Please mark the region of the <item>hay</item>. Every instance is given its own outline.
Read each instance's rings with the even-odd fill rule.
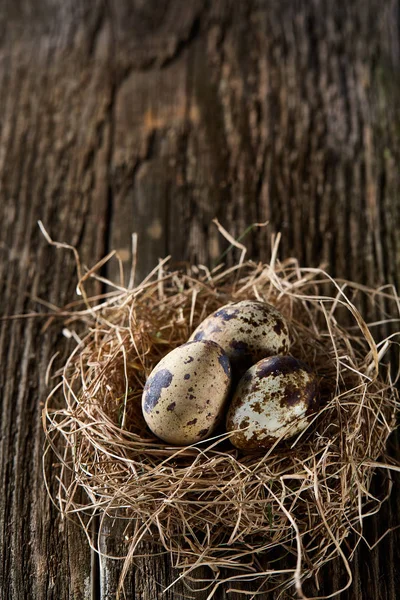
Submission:
[[[98,265],[83,275],[78,256],[79,288],[86,306],[83,310],[61,312],[66,320],[65,333],[79,342],[61,371],[61,379],[47,399],[43,414],[47,453],[51,448],[57,457],[59,488],[54,501],[64,516],[80,520],[94,549],[98,550],[106,515],[127,523],[121,543],[127,544],[120,588],[142,540],[149,539],[167,553],[188,587],[193,588],[197,567],[210,567],[200,579],[211,598],[220,584],[239,592],[241,582],[251,580],[255,594],[278,588],[289,590],[293,585],[299,597],[304,597],[302,583],[313,575],[317,584],[321,566],[340,556],[349,575],[344,590],[351,585],[350,559],[363,536],[364,518],[378,511],[391,490],[390,470],[399,468],[385,453],[386,441],[394,428],[399,404],[395,387],[396,371],[383,364],[384,355],[396,339],[394,333],[377,343],[370,331],[398,321],[400,302],[395,290],[389,286],[374,291],[350,282],[332,279],[323,269],[301,268],[296,259],[277,260],[279,237],[274,241],[269,265],[243,260],[229,270],[220,265],[211,271],[202,266],[187,266],[186,271],[170,271],[166,258],[138,287],[116,285],[99,301],[86,297],[84,283],[89,278],[103,279],[97,275]],[[166,353],[185,341],[205,316],[228,301],[249,298],[264,300],[277,306],[288,320],[293,344],[290,352],[313,367],[320,380],[321,408],[306,431],[291,440],[276,445],[264,453],[244,454],[234,449],[224,431],[192,447],[176,448],[157,440],[144,425],[140,407],[142,389],[149,372]],[[387,488],[378,499],[369,492],[372,475],[378,466],[386,471]],[[363,302],[380,315],[375,323],[366,324],[356,306]],[[100,531],[92,537],[90,522],[94,515],[100,515]],[[60,409],[51,406],[61,394],[64,402]]]

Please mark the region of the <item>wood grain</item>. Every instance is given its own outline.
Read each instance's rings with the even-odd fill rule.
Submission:
[[[4,315],[47,309],[37,298],[61,306],[75,298],[75,269],[72,255],[47,246],[35,223],[40,218],[54,239],[76,244],[86,264],[92,264],[114,247],[126,265],[130,264],[131,232],[139,233],[138,279],[165,256],[209,264],[226,248],[211,221],[215,216],[237,237],[252,222],[269,220],[271,225],[245,238],[252,258],[268,259],[272,231],[282,231],[281,255],[295,254],[304,265],[327,262],[331,273],[370,285],[399,284],[400,161],[400,5],[398,0],[355,0],[346,3],[323,0],[186,1],[178,0],[51,1],[6,0],[0,7],[0,304]],[[52,354],[61,351],[55,362],[60,366],[67,351],[58,321],[43,332],[44,319],[1,321],[0,338],[1,363],[0,518],[0,597],[7,599],[113,599],[121,564],[91,557],[85,538],[73,524],[62,521],[47,496],[42,477],[41,404],[46,396],[45,371]],[[390,533],[371,553],[362,545],[353,560],[354,584],[341,600],[395,600],[399,584],[400,530]],[[126,583],[126,597],[141,600],[190,598],[181,583],[162,596],[162,590],[175,576],[166,557],[139,558]],[[393,497],[367,526],[367,536],[372,544],[386,529],[400,524],[399,480],[396,476]],[[320,574],[321,594],[339,588],[345,579],[342,567],[335,562]],[[101,542],[102,551],[119,552],[118,527],[109,522]],[[58,490],[50,457],[44,463],[53,494]],[[221,588],[216,599],[239,597]],[[117,277],[117,264],[109,265],[107,275]],[[400,456],[396,439],[391,452]],[[367,304],[364,313],[373,316]]]

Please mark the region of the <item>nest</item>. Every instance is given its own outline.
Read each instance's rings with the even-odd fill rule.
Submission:
[[[390,492],[390,471],[397,468],[393,459],[385,454],[386,442],[394,428],[399,403],[394,385],[398,375],[382,361],[394,338],[393,334],[378,342],[371,333],[378,327],[397,320],[400,302],[393,287],[374,290],[346,281],[334,280],[321,268],[301,268],[296,259],[277,260],[278,238],[273,244],[269,265],[242,260],[230,269],[220,265],[211,271],[202,266],[187,266],[179,271],[169,269],[166,259],[137,287],[116,285],[99,301],[86,297],[84,281],[95,277],[103,262],[83,275],[78,259],[79,290],[87,307],[80,311],[65,312],[66,332],[75,337],[78,343],[60,373],[61,379],[46,401],[43,418],[48,452],[52,448],[58,457],[59,488],[54,501],[65,516],[77,519],[85,529],[92,546],[98,552],[106,516],[126,524],[121,542],[126,548],[120,588],[142,540],[149,539],[170,555],[172,565],[180,570],[180,577],[191,590],[200,566],[202,586],[208,589],[210,599],[220,584],[240,593],[241,582],[252,582],[254,595],[279,588],[304,598],[303,582],[312,576],[317,584],[321,566],[340,556],[349,575],[344,589],[351,584],[350,560],[363,535],[363,519],[377,511]],[[141,394],[147,376],[162,357],[186,340],[204,317],[222,305],[243,299],[263,300],[276,306],[288,320],[292,341],[291,354],[309,364],[318,375],[321,400],[320,408],[307,429],[295,438],[275,444],[269,451],[246,453],[234,449],[223,429],[212,438],[188,447],[173,447],[155,438],[145,425],[141,412]],[[370,492],[371,477],[378,467],[384,470],[387,487],[378,498]],[[356,306],[366,304],[379,315],[374,323],[366,323]],[[100,515],[100,530],[93,536],[90,522],[94,515]],[[52,408],[56,397],[62,396],[62,407]]]

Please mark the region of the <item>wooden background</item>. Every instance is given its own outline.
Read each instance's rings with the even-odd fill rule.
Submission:
[[[164,255],[210,263],[224,246],[210,219],[216,216],[236,236],[254,221],[270,220],[271,225],[247,240],[253,258],[268,258],[271,231],[282,231],[281,257],[293,253],[306,265],[328,261],[331,273],[367,284],[399,283],[400,163],[400,1],[391,0],[1,0],[0,9],[0,301],[3,315],[46,309],[34,299],[41,298],[60,306],[75,298],[75,273],[72,255],[49,247],[36,227],[40,218],[54,239],[76,244],[86,264],[92,264],[114,247],[129,265],[131,232],[139,232],[139,275],[143,275]],[[121,565],[91,555],[82,532],[61,520],[46,494],[42,476],[41,404],[49,390],[44,381],[48,361],[57,349],[62,351],[55,364],[61,365],[65,352],[60,323],[42,333],[43,320],[1,321],[0,557],[0,598],[5,599],[113,599]],[[391,533],[371,553],[362,545],[353,561],[354,585],[341,599],[396,600],[400,582],[400,530]],[[165,558],[140,559],[126,585],[127,597],[142,600],[188,598],[188,594],[181,585],[162,596],[162,588],[174,578]],[[368,526],[367,536],[372,544],[387,528],[400,524],[400,480],[398,476],[392,499]],[[322,572],[323,592],[332,592],[346,579],[337,562]],[[45,463],[53,491],[57,489],[50,458]],[[118,545],[112,533],[102,549],[113,551]],[[237,597],[221,589],[217,599]]]

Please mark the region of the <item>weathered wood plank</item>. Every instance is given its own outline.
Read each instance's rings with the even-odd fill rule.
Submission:
[[[42,5],[44,14],[39,15],[29,3],[2,5],[0,22],[5,33],[0,42],[1,112],[0,148],[0,191],[1,233],[0,292],[2,315],[46,309],[36,301],[37,297],[61,306],[75,297],[75,269],[72,254],[58,252],[48,246],[40,233],[36,221],[41,219],[55,239],[64,240],[78,245],[85,260],[92,262],[104,254],[108,187],[107,183],[109,138],[107,127],[101,128],[107,114],[107,96],[110,90],[107,70],[82,64],[77,70],[77,61],[63,55],[65,51],[82,55],[83,51],[71,41],[72,34],[87,37],[90,23],[78,12],[74,13],[72,5],[63,4],[66,12]],[[0,542],[2,561],[0,571],[0,597],[6,599],[28,598],[45,599],[89,598],[91,593],[90,554],[85,537],[77,527],[61,521],[58,512],[49,501],[42,478],[42,456],[43,438],[41,422],[42,404],[49,390],[44,380],[47,364],[57,348],[62,349],[61,323],[42,334],[43,320],[2,321],[0,334],[2,407],[1,412],[0,476],[2,491],[0,501]],[[56,495],[58,484],[52,473],[52,456],[44,461],[52,492]],[[65,350],[55,363],[61,365],[66,355]]]
[[[175,259],[209,262],[221,254],[221,241],[209,221],[215,215],[237,236],[252,222],[270,220],[272,228],[255,235],[249,246],[253,256],[268,257],[271,230],[282,231],[282,252],[296,254],[304,264],[315,265],[325,260],[333,273],[372,285],[388,282],[398,283],[396,262],[386,257],[398,255],[398,241],[391,228],[400,221],[399,180],[395,165],[398,148],[399,111],[393,100],[400,88],[396,70],[398,48],[392,20],[398,19],[396,3],[355,3],[352,8],[327,3],[220,3],[200,14],[196,34],[175,60],[157,69],[133,70],[116,94],[115,128],[122,134],[115,137],[112,160],[122,181],[127,179],[126,188],[114,185],[116,206],[131,206],[131,224],[126,223],[126,211],[117,210],[125,227],[112,227],[112,246],[128,248],[131,230],[141,233],[139,244],[139,273],[143,276],[161,255],[171,253]],[[355,587],[343,598],[379,597],[378,590],[388,598],[395,592],[395,574],[382,558],[393,555],[397,537],[393,533],[371,554],[361,547],[356,559]],[[172,572],[160,573],[162,561],[138,562],[145,567],[144,587],[135,589],[135,598],[162,597],[156,586],[149,591],[149,579],[169,584]],[[370,528],[370,540],[375,540],[399,515],[395,497]],[[328,593],[339,588],[345,578],[337,562],[322,574],[322,590]],[[385,592],[377,582],[384,575]],[[138,166],[137,149],[144,149]],[[367,562],[370,568],[366,573],[362,565]]]
[[[92,263],[113,247],[129,265],[131,232],[139,232],[138,276],[144,276],[160,256],[171,253],[174,260],[213,261],[225,247],[210,221],[215,216],[237,236],[252,222],[270,219],[271,226],[248,238],[252,257],[268,258],[271,231],[282,231],[282,254],[296,254],[305,265],[328,261],[332,273],[370,284],[399,283],[400,149],[399,0],[356,0],[350,4],[325,1],[183,2],[178,1],[40,2],[21,0],[0,6],[0,152],[0,252],[0,300],[5,315],[37,308],[36,295],[61,306],[75,296],[73,256],[48,248],[38,232],[36,220],[41,218],[54,238],[76,244],[87,263]],[[43,379],[48,360],[62,345],[57,325],[42,335],[39,321],[11,321],[0,324],[2,397],[0,456],[0,546],[3,550],[0,572],[0,596],[6,598],[88,598],[93,587],[96,598],[113,599],[120,572],[120,562],[101,560],[99,581],[91,581],[90,555],[83,535],[72,525],[61,523],[45,492],[41,475],[42,441],[39,407],[48,390]],[[341,598],[395,600],[399,581],[399,531],[389,534],[372,553],[361,546],[354,563],[355,586]],[[166,558],[139,559],[126,587],[127,597],[141,599],[189,597],[182,585],[162,596],[162,590],[174,577]],[[398,478],[393,497],[377,518],[369,520],[368,537],[372,543],[389,527],[400,523]],[[321,574],[321,592],[332,592],[343,580],[343,571],[336,562]],[[115,528],[110,538],[103,538],[102,549],[111,553],[120,551]],[[53,491],[57,488],[49,460],[45,463]],[[236,596],[221,589],[217,599]],[[107,274],[117,276],[111,264]]]

